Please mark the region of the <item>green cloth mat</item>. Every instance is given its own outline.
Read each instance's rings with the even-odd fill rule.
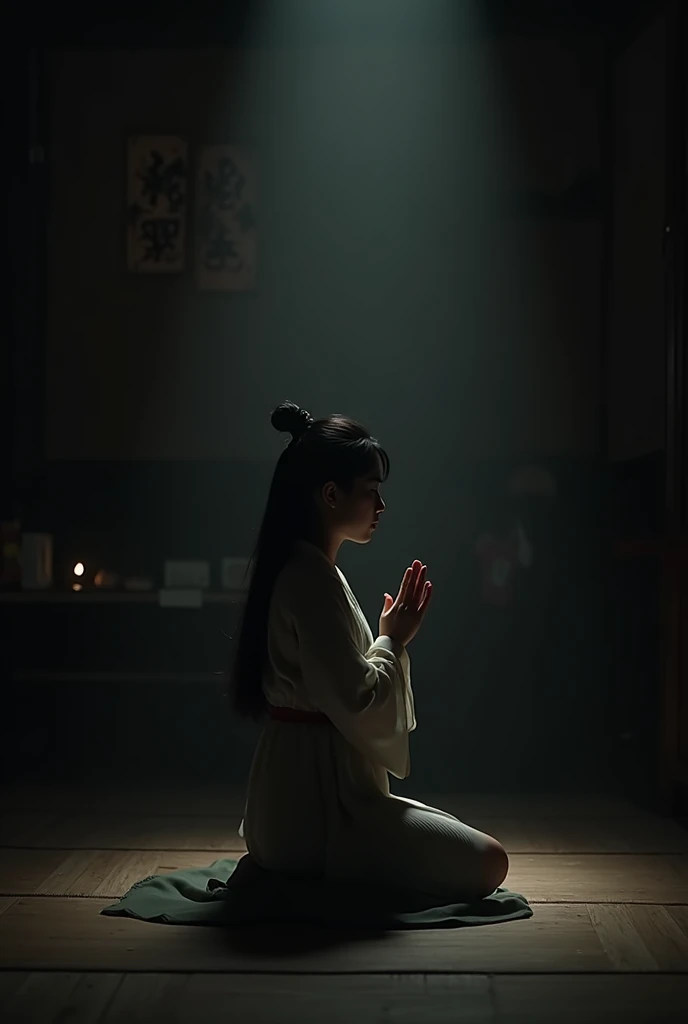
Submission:
[[[136,883],[122,899],[102,911],[103,915],[128,917],[169,924],[234,926],[268,924],[338,927],[366,927],[388,929],[446,928],[504,922],[532,917],[533,911],[523,895],[499,888],[491,895],[477,902],[434,906],[428,897],[415,896],[392,889],[348,881],[293,878],[266,871],[261,880],[225,886],[236,866],[237,861],[221,859],[206,867],[187,869],[164,875],[151,876]]]

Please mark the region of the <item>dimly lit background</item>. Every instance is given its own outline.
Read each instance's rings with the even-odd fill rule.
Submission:
[[[413,774],[404,791],[620,788],[642,796],[654,785],[659,726],[659,572],[653,564],[619,563],[613,556],[619,539],[660,534],[665,523],[665,382],[666,36],[650,2],[483,3],[267,0],[194,6],[194,13],[52,12],[39,27],[21,19],[6,72],[10,277],[4,281],[2,519],[53,535],[55,589],[68,589],[74,563],[162,583],[165,559],[208,559],[213,593],[220,591],[220,559],[250,554],[281,439],[269,428],[270,409],[287,396],[319,416],[340,410],[361,419],[388,449],[392,464],[383,526],[368,549],[346,549],[340,561],[373,624],[410,558],[426,559],[436,589],[431,613],[411,652],[419,725],[412,744]],[[46,770],[72,775],[245,780],[256,729],[231,720],[218,672],[228,667],[240,604],[217,601],[197,610],[160,608],[155,601],[96,601],[76,593],[61,599],[3,602],[4,763],[9,774]],[[195,268],[198,158],[203,146],[237,143],[255,155],[258,277],[251,291],[202,291]],[[182,136],[189,151],[186,267],[176,274],[131,273],[126,262],[126,147],[129,136]],[[533,550],[531,567],[516,567],[506,604],[488,603],[481,592],[481,540],[505,536],[519,522]]]

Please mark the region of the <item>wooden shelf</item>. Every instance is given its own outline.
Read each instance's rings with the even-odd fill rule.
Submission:
[[[47,590],[45,591],[0,591],[0,603],[13,604],[68,604],[72,605],[125,603],[138,604],[159,604],[159,590],[140,592],[114,591],[84,591],[80,592]],[[241,604],[245,599],[245,591],[203,592],[203,604]]]

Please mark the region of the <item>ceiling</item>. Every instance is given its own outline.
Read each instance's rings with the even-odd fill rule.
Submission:
[[[373,40],[430,42],[446,38],[447,18],[455,14],[458,38],[463,18],[491,33],[566,33],[584,31],[624,31],[634,20],[663,5],[661,0],[413,0],[342,0],[339,8],[335,0],[193,0],[135,4],[125,0],[115,3],[106,0],[88,5],[67,0],[45,6],[39,19],[33,6],[16,2],[12,5],[14,36],[28,45],[53,45],[113,47],[179,47],[203,45],[240,45],[248,37],[266,44]],[[417,2],[444,8],[441,18],[428,18],[426,25],[419,25]],[[288,2],[291,6],[289,17],[284,17]]]

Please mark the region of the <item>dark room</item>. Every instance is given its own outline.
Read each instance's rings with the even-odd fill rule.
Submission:
[[[5,16],[4,95],[7,264],[0,343],[0,670],[0,1017],[8,1024],[209,1024],[232,1021],[305,1024],[678,1024],[688,1005],[688,370],[685,315],[688,176],[688,14],[684,0],[177,0],[168,3],[29,6],[12,0]]]

